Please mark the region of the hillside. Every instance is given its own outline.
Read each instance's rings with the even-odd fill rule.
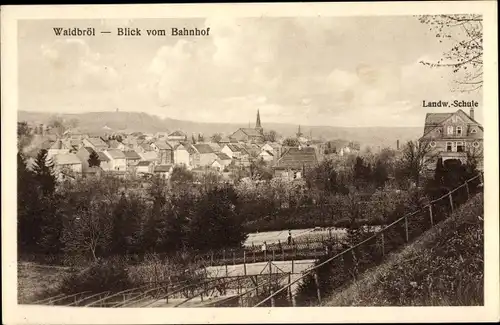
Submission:
[[[386,262],[365,273],[359,281],[348,286],[325,301],[324,306],[474,306],[483,305],[484,258],[483,245],[483,196],[481,192],[458,209],[455,214],[456,220],[450,218],[423,234],[420,238],[402,250],[389,256]]]
[[[167,131],[181,130],[187,134],[198,133],[209,135],[219,132],[228,135],[232,133],[241,127],[248,127],[248,124],[216,123],[194,122],[160,117],[138,112],[93,112],[77,114],[59,114],[18,111],[18,121],[48,123],[56,116],[66,122],[73,121],[82,131],[89,132],[102,131],[105,126],[113,131],[132,132],[137,131],[153,133]],[[362,146],[383,147],[395,147],[397,139],[402,143],[409,140],[414,140],[422,135],[423,127],[345,127],[323,126],[301,126],[301,131],[308,136],[312,134],[313,138],[328,140],[335,139],[343,139],[359,142]],[[265,130],[274,130],[284,137],[293,136],[297,131],[298,125],[275,123],[266,123],[263,119],[263,126]]]

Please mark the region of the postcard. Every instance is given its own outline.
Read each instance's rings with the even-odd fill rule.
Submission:
[[[492,1],[431,2],[306,3],[37,6],[2,6],[2,256],[4,324],[232,323],[489,321],[499,320],[498,147],[497,3]]]

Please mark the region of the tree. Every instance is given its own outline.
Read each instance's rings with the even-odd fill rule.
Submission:
[[[421,23],[429,25],[429,29],[434,32],[440,43],[444,41],[451,41],[450,49],[444,53],[442,58],[436,62],[429,62],[421,61],[422,64],[432,67],[450,67],[457,77],[458,90],[470,92],[482,88],[483,80],[483,33],[482,16],[478,14],[458,14],[456,15],[426,15],[417,17]]]
[[[192,134],[192,140],[191,138],[192,144],[196,144],[197,142],[194,134]]]
[[[204,142],[205,140],[205,139],[202,133],[199,133],[198,136],[197,142],[200,143],[200,142]]]
[[[425,166],[425,162],[429,159],[433,159],[430,154],[432,148],[431,147],[429,141],[419,141],[421,142],[408,141],[403,149],[401,158],[399,162],[399,177],[405,177],[413,181],[418,189],[421,178],[421,174]]]
[[[211,136],[211,141],[217,143],[221,141],[222,140],[222,136],[221,133],[216,133]]]
[[[241,247],[247,235],[244,229],[242,220],[238,213],[238,198],[233,187],[229,186],[223,187],[216,187],[208,191],[200,200],[196,206],[196,211],[189,223],[189,228],[188,242],[190,247],[195,250],[204,251],[211,249],[220,249],[228,247]]]
[[[379,187],[384,187],[385,183],[386,182],[388,178],[388,174],[387,169],[383,162],[381,160],[377,160],[377,162],[373,171],[372,178],[373,181],[376,187],[381,188]]]
[[[287,138],[283,140],[283,144],[281,145],[285,146],[296,147],[300,145],[299,140],[295,138]]]
[[[56,183],[56,179],[54,173],[54,166],[52,160],[47,158],[48,153],[46,149],[41,149],[38,154],[35,160],[33,167],[34,178],[38,185],[41,191],[42,196],[44,195],[49,196],[53,194],[55,190]]]
[[[17,228],[19,253],[21,254],[35,251],[38,247],[37,244],[41,235],[41,217],[37,212],[38,194],[36,184],[33,173],[28,168],[24,156],[18,151],[17,158],[17,220],[18,224]]]
[[[101,162],[99,157],[97,153],[94,151],[92,151],[89,156],[88,160],[87,160],[89,167],[99,167]]]
[[[17,127],[18,151],[19,150],[21,150],[27,146],[31,142],[32,138],[31,129],[26,122],[22,121],[24,122],[18,122]]]
[[[269,130],[269,131],[264,133],[264,141],[269,142],[276,142],[278,137],[278,136],[277,132],[273,130]]]
[[[53,116],[50,121],[49,124],[50,128],[51,126],[55,131],[58,136],[62,136],[66,130],[66,126],[64,124],[62,119],[56,116]]]
[[[111,205],[107,202],[95,196],[90,198],[86,203],[81,205],[79,209],[75,209],[72,216],[68,216],[65,221],[62,238],[65,250],[70,253],[75,253],[80,255],[89,254],[96,260],[101,256],[106,254],[111,243],[113,226]]]
[[[250,177],[255,180],[268,180],[272,179],[273,175],[272,171],[267,165],[265,161],[261,159],[253,159],[251,163],[249,168],[250,172]]]
[[[187,170],[186,166],[183,165],[179,166],[176,165],[173,169],[172,174],[170,178],[171,183],[182,184],[187,184],[192,183],[194,179],[194,175],[191,171]]]

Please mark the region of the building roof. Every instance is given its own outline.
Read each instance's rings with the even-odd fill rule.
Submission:
[[[58,154],[53,157],[53,160],[56,165],[67,165],[82,164],[81,160],[80,160],[76,154],[72,154],[68,153],[69,154]]]
[[[141,159],[141,157],[137,152],[132,150],[133,151],[125,151],[123,152],[125,156],[126,159],[139,159],[137,160]]]
[[[86,139],[94,146],[99,147],[108,147],[108,146],[101,138],[95,137],[90,137]]]
[[[220,152],[216,152],[218,153],[215,153],[220,160],[231,160],[231,156],[230,158],[227,154]]]
[[[109,162],[110,160],[109,158],[104,152],[100,151],[98,152],[97,152],[99,159],[102,162]]]
[[[182,143],[183,145],[190,155],[195,154],[197,152],[193,145],[189,143]]]
[[[267,154],[271,156],[273,156],[275,155],[271,152],[267,150],[262,150],[264,151],[261,151],[259,155]]]
[[[241,152],[242,150],[242,148],[237,145],[233,144],[227,144],[228,148],[233,152]]]
[[[206,144],[194,144],[195,149],[201,154],[205,154],[214,153],[214,151],[210,145]]]
[[[52,143],[50,147],[50,149],[70,149],[70,147],[65,144],[61,139],[58,139]]]
[[[317,159],[316,152],[314,148],[306,147],[292,147],[287,150],[277,162],[275,167],[279,168],[283,168],[298,169],[305,167],[310,167],[317,163]]]
[[[157,165],[156,167],[155,165],[154,172],[169,172],[171,170],[172,166],[173,165]]]
[[[95,152],[95,150],[91,147],[83,147],[80,149],[85,150],[86,150],[89,155],[93,152]]]
[[[125,159],[126,157],[124,153],[120,150],[116,149],[110,149],[106,150],[107,155],[108,155],[113,159]]]
[[[246,134],[246,135],[254,137],[260,137],[264,136],[257,130],[252,128],[240,128],[240,130]]]
[[[141,143],[138,145],[146,151],[153,151],[153,149],[148,143],[142,142],[144,143]]]
[[[154,144],[161,150],[171,150],[172,148],[167,142],[163,141],[155,141]]]
[[[135,165],[138,166],[150,166],[152,163],[152,161],[140,161]]]
[[[186,136],[182,131],[176,130],[178,131],[175,131],[168,135],[169,136],[182,137],[186,137]]]

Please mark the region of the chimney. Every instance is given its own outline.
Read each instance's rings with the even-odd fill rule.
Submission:
[[[471,119],[474,119],[474,107],[471,107],[470,110],[470,114],[469,115]]]

